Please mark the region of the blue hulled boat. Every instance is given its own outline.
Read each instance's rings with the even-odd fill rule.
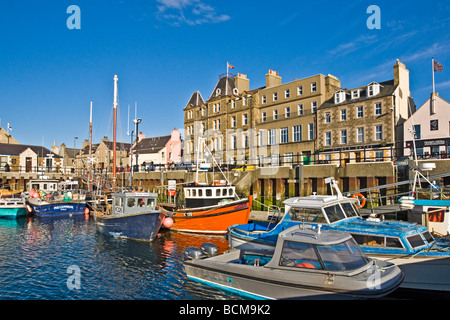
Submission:
[[[83,214],[85,213],[86,205],[85,194],[75,186],[79,186],[76,181],[70,183],[71,187],[66,189],[67,182],[58,183],[60,182],[57,180],[52,180],[45,177],[38,179],[29,181],[27,189],[30,190],[25,194],[26,198],[26,202],[28,206],[28,210],[32,213],[40,217],[68,216],[72,215]]]
[[[157,235],[162,225],[167,217],[167,212],[157,208],[157,194],[153,193],[136,193],[130,192],[128,193],[118,193],[112,194],[112,204],[105,203],[103,207],[94,207],[94,213],[97,229],[100,233],[116,237],[139,240],[152,241]]]
[[[295,225],[303,224],[317,227],[321,225],[323,229],[349,232],[367,255],[380,259],[389,260],[401,266],[405,274],[405,280],[402,287],[450,291],[450,279],[447,274],[450,269],[450,242],[445,239],[435,239],[426,227],[403,221],[383,220],[376,218],[361,218],[357,204],[357,199],[343,196],[334,180],[330,178],[332,189],[336,190],[336,195],[313,195],[306,197],[294,197],[285,201],[285,214],[278,223],[262,222],[255,222],[243,225],[233,225],[228,230],[229,247],[242,249],[261,248],[273,250],[279,233]],[[429,264],[433,264],[432,273],[424,269]],[[426,277],[420,273],[427,273]]]

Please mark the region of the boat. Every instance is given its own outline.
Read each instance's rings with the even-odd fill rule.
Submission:
[[[370,299],[383,297],[397,289],[403,280],[403,273],[398,267],[391,263],[370,258],[363,252],[349,233],[327,230],[296,225],[279,233],[276,240],[276,246],[271,250],[266,250],[254,248],[246,249],[235,249],[217,256],[215,248],[211,243],[202,244],[202,248],[190,247],[185,250],[184,266],[188,279],[242,295],[253,299],[312,299],[316,300],[349,299]]]
[[[0,198],[0,218],[7,218],[14,219],[20,217],[25,216],[27,212],[27,207],[24,199],[22,198]]]
[[[86,209],[86,201],[84,192],[79,189],[70,188],[69,190],[59,188],[59,180],[54,179],[50,179],[47,177],[43,176],[38,179],[30,180],[27,185],[27,191],[24,195],[26,200],[27,208],[29,212],[41,217],[71,216],[72,215],[84,214]],[[60,186],[64,186],[64,183]]]
[[[444,276],[450,269],[450,241],[444,238],[434,238],[425,226],[403,221],[387,220],[372,217],[364,218],[360,215],[357,199],[343,196],[333,178],[327,178],[327,183],[331,183],[331,189],[336,191],[336,194],[328,195],[318,195],[314,194],[306,197],[298,197],[290,198],[284,201],[285,207],[284,216],[283,214],[276,223],[259,221],[241,225],[235,225],[230,227],[227,234],[231,248],[253,248],[257,247],[269,249],[274,247],[279,234],[285,230],[295,225],[302,224],[313,226],[323,225],[323,229],[346,232],[350,233],[365,253],[374,258],[393,261],[403,269],[406,275],[401,287],[413,289],[417,288],[433,291],[450,291],[450,277]],[[426,265],[433,265],[432,272],[428,271]]]
[[[171,230],[183,232],[206,234],[226,234],[229,226],[236,224],[243,224],[248,222],[253,200],[251,195],[247,198],[240,198],[236,193],[235,186],[231,184],[226,180],[214,180],[210,183],[201,183],[198,178],[200,163],[200,159],[197,163],[196,181],[183,185],[183,190],[185,202],[183,206],[175,209],[166,206],[164,208],[173,212],[173,223]],[[200,138],[200,144],[207,148],[204,143],[204,139]]]
[[[399,201],[401,209],[408,211],[408,221],[414,222],[425,226],[434,234],[441,236],[448,236],[450,233],[450,189],[443,187],[441,187],[427,178],[416,168],[414,168],[415,175],[413,184],[410,192],[408,196],[401,197]],[[422,171],[428,171],[435,168],[435,163],[424,163],[421,167]],[[427,182],[427,186],[423,187],[420,180],[424,180]]]
[[[169,220],[170,218],[165,211],[158,208],[157,203],[157,193],[130,192],[112,193],[112,205],[105,201],[102,210],[98,207],[94,207],[93,212],[97,229],[100,233],[115,237],[139,240],[151,241],[155,239],[165,219]]]

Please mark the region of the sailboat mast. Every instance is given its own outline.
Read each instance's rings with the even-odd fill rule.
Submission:
[[[113,107],[114,111],[113,128],[113,184],[115,187],[116,177],[116,132],[117,112],[117,108],[118,102],[117,104],[118,91],[117,84],[118,80],[118,76],[116,74],[114,77],[114,98]]]
[[[89,159],[92,161],[92,100],[90,103],[90,114],[89,133]],[[93,163],[91,162],[89,164],[89,173],[88,190],[91,191],[92,191],[92,167]]]

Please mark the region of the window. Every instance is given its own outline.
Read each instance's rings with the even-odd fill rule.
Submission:
[[[288,127],[285,127],[281,128],[280,141],[280,143],[287,143],[289,142],[288,135]]]
[[[201,110],[202,116],[205,116],[205,108],[202,108]]]
[[[382,140],[383,136],[382,127],[382,125],[376,125],[375,128],[375,140]]]
[[[297,87],[297,95],[302,95],[303,93],[303,89],[301,85]]]
[[[317,87],[316,82],[312,82],[314,83],[311,83],[311,92],[316,92],[317,91]]]
[[[246,113],[242,115],[242,125],[244,126],[248,124],[248,116]]]
[[[363,106],[358,106],[357,109],[357,118],[362,118],[364,117],[364,113]]]
[[[299,104],[298,107],[298,116],[303,115],[303,104]]]
[[[293,140],[294,142],[298,142],[302,141],[302,134],[301,136],[302,130],[302,126],[300,125],[295,125],[297,126],[293,126]]]
[[[417,139],[421,139],[421,125],[414,125],[414,138]]]
[[[364,142],[364,127],[360,127],[358,128],[357,129],[357,142]]]
[[[380,85],[378,83],[374,82],[372,82],[368,87],[367,92],[367,96],[370,97],[377,95],[380,91]]]
[[[286,107],[285,110],[285,118],[290,118],[290,107]]]
[[[285,91],[285,98],[289,98],[290,96],[290,91],[291,90],[287,89]]]
[[[236,127],[236,116],[232,116],[231,121],[231,127]]]
[[[231,108],[235,108],[236,104],[236,101],[235,100],[231,100]]]
[[[243,137],[242,141],[243,145],[241,146],[244,148],[248,148],[248,136],[247,134],[243,134],[242,139]]]
[[[323,269],[319,259],[314,248],[312,244],[297,242],[289,241],[285,241],[283,245],[283,251],[282,251],[279,264],[281,266],[303,268]]]
[[[261,116],[261,120],[262,122],[266,122],[267,118],[267,116],[266,112],[262,112]]]
[[[247,104],[247,98],[245,95],[243,98],[243,105],[246,106]]]
[[[314,138],[314,125],[313,123],[309,123],[308,126],[308,136],[309,140],[313,140]]]
[[[231,136],[231,147],[232,149],[236,149],[237,141],[237,140],[236,136],[232,135],[234,136]]]
[[[430,123],[430,130],[433,131],[437,131],[439,128],[438,121],[436,118],[435,120],[431,120]]]
[[[258,136],[259,138],[259,146],[263,146],[264,144],[264,132],[266,131],[262,130],[259,130]]]
[[[347,130],[345,129],[341,130],[340,131],[340,143],[343,144],[347,144]]]
[[[273,94],[273,101],[277,101],[278,97],[277,96],[277,92],[276,92],[274,93]]]
[[[271,145],[275,145],[276,143],[276,129],[270,129],[269,131],[268,144]]]
[[[219,129],[220,131],[221,127],[221,121],[219,118],[217,121],[217,129]]]
[[[327,123],[331,123],[331,114],[330,112],[326,112],[324,115],[324,122]]]
[[[340,112],[340,117],[341,121],[345,121],[347,120],[347,116],[346,109],[341,109]]]
[[[384,152],[382,151],[375,151],[375,161],[383,161],[384,157]]]
[[[262,104],[265,104],[267,100],[266,101],[266,96],[264,96],[266,95],[262,96],[261,101]]]
[[[274,110],[273,111],[273,120],[277,120],[278,118],[278,110],[276,109]]]
[[[331,131],[327,131],[326,133],[325,131],[325,138],[324,142],[325,146],[331,146]]]
[[[382,107],[381,103],[376,103],[375,106],[375,115],[381,115],[382,113]]]
[[[314,115],[317,111],[317,101],[312,101],[311,105],[312,113],[314,113]]]
[[[352,99],[355,99],[360,97],[360,91],[359,89],[355,89],[354,91],[353,89],[351,95]]]

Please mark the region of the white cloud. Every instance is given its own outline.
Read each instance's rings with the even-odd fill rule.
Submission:
[[[157,17],[171,24],[177,26],[184,24],[191,25],[198,25],[206,23],[217,23],[226,21],[230,19],[230,16],[218,13],[216,9],[200,0],[156,0],[160,4],[157,6],[158,10]]]

